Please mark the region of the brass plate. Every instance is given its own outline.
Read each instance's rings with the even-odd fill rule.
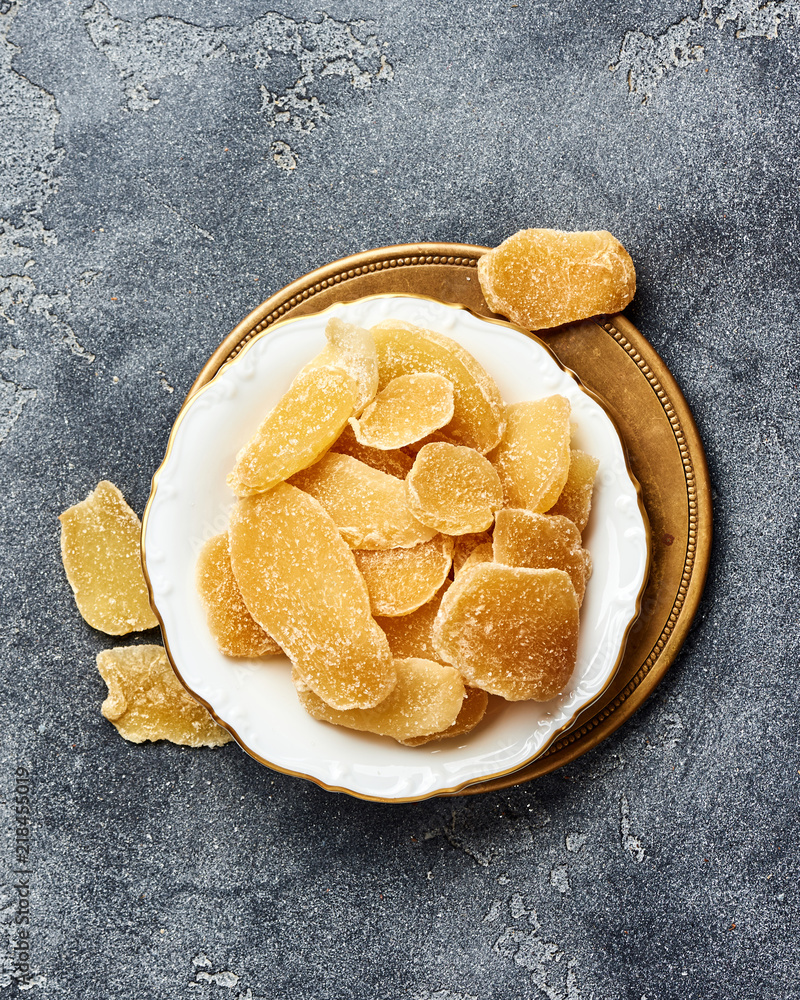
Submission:
[[[625,654],[613,684],[540,757],[518,771],[467,787],[457,794],[468,795],[515,785],[557,769],[587,752],[620,726],[644,702],[674,660],[686,636],[699,603],[707,571],[712,539],[711,490],[703,447],[690,409],[664,362],[638,330],[621,314],[595,321],[585,321],[538,333],[564,364],[607,403],[627,448],[631,467],[640,485],[652,532],[650,576],[642,600],[642,612],[629,633]],[[421,243],[375,249],[337,261],[307,274],[270,297],[234,328],[204,366],[186,399],[212,378],[223,364],[233,358],[247,341],[281,320],[320,311],[334,304],[377,294],[418,294],[467,308],[488,318],[500,318],[488,308],[481,292],[476,271],[477,260],[488,248],[461,244]]]

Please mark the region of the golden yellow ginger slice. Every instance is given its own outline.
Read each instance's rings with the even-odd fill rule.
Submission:
[[[585,529],[591,509],[593,490],[599,462],[596,458],[580,450],[571,450],[570,455],[570,464],[566,483],[556,502],[547,513],[562,515],[570,519],[581,532]]]
[[[408,746],[418,746],[430,742],[467,734],[474,729],[484,716],[488,705],[488,695],[484,690],[465,686],[466,695],[458,716],[453,724],[445,730],[425,736],[414,737],[399,741]]]
[[[570,403],[564,396],[555,395],[538,400],[512,404],[506,408],[507,423],[502,442],[489,456],[496,469],[503,486],[506,506],[543,512],[551,508],[560,495],[567,480],[570,460]]]
[[[137,515],[127,504],[118,488],[108,481],[101,481],[89,496],[60,515],[62,561],[80,613],[90,626],[111,635],[121,635],[154,627],[159,623],[150,605],[141,563],[140,546],[141,525]]]
[[[413,516],[424,524],[450,535],[470,534],[482,531],[492,525],[495,511],[503,505],[503,489],[497,471],[483,455],[471,448],[438,442],[425,445],[418,453],[411,471],[405,480],[408,504]]]
[[[518,232],[481,258],[478,263],[478,277],[485,299],[491,309],[527,329],[544,329],[604,313],[614,313],[623,309],[633,298],[636,285],[635,269],[630,256],[619,241],[606,231],[566,232],[544,229],[529,229]]]
[[[398,449],[382,450],[366,446],[357,441],[352,427],[348,424],[337,439],[331,449],[335,453],[347,455],[371,467],[400,479],[404,479],[413,465],[413,458],[404,451]]]
[[[566,571],[574,586],[579,605],[583,600],[586,584],[591,573],[591,558],[588,552],[582,548],[580,531],[572,521],[559,515],[540,514],[525,510],[508,508],[498,512],[493,539],[493,560],[504,565],[538,569],[554,568]]]
[[[574,588],[567,573],[556,569],[527,569],[486,562],[460,574],[443,598],[434,626],[433,641],[440,657],[457,668],[469,686],[475,686],[511,701],[524,700],[548,701],[563,690],[574,669],[577,651],[579,608]]]
[[[350,423],[357,439],[361,444],[384,450],[395,449],[417,442],[450,422],[454,412],[454,394],[452,381],[431,371],[400,376],[394,379],[381,391],[365,410],[360,419],[351,418]]]
[[[487,531],[462,535],[454,537],[453,563],[454,572],[458,573],[469,556],[474,549],[487,543],[492,544],[492,537],[491,533]]]
[[[201,549],[196,567],[196,585],[206,612],[208,627],[220,651],[226,655],[245,657],[256,657],[278,654],[282,651],[277,643],[261,628],[248,611],[235,580],[231,564],[227,531],[208,540]]]
[[[354,554],[356,563],[366,582],[373,616],[405,616],[432,600],[447,578],[452,561],[453,540],[443,535],[438,535],[429,541],[410,548],[398,548],[379,550],[356,550]]]
[[[357,382],[346,372],[337,368],[320,367],[301,372],[277,405],[267,416],[253,437],[237,455],[235,467],[228,477],[228,485],[240,497],[266,491],[310,465],[333,444],[355,409],[358,390]]]
[[[101,708],[103,716],[111,721],[124,739],[134,743],[149,741],[167,740],[173,743],[195,747],[219,747],[229,742],[232,736],[214,721],[205,707],[189,695],[175,675],[163,648],[155,645],[138,645],[105,650],[97,655],[97,666],[108,688],[108,695]]]
[[[457,576],[462,573],[467,571],[474,566],[480,564],[494,561],[493,546],[491,541],[477,546],[469,554],[455,574]]]
[[[372,328],[378,354],[379,374],[379,391],[400,376],[421,372],[437,373],[450,381],[454,389],[454,413],[450,423],[435,434],[450,442],[468,446],[484,454],[496,446],[502,435],[504,424],[503,402],[498,387],[492,378],[473,356],[453,340],[436,332],[422,329],[400,320],[388,319]]]
[[[430,601],[409,614],[395,617],[376,616],[377,622],[386,635],[393,655],[396,659],[413,657],[438,661],[439,656],[432,643],[432,632],[433,624],[444,594],[450,585],[450,581],[446,580],[443,585]]]
[[[321,367],[335,368],[346,372],[356,381],[357,389],[354,410],[356,414],[360,413],[376,394],[378,387],[378,374],[377,355],[374,340],[369,331],[335,317],[327,322],[325,333],[329,345],[306,366],[305,371]]]
[[[285,482],[267,493],[241,499],[232,511],[229,532],[231,561],[239,589],[251,615],[280,645],[311,689],[330,706],[342,710],[373,707],[392,691],[396,678],[388,642],[371,615],[368,591],[352,554],[333,521],[314,498]]]
[[[352,729],[391,737],[399,741],[406,740],[446,729],[457,719],[465,697],[465,688],[461,677],[454,668],[431,661],[418,658],[396,660],[397,686],[380,705],[364,710],[336,711],[311,691],[300,674],[295,672],[293,676],[301,704],[314,718]]]
[[[423,525],[412,516],[407,503],[404,482],[346,455],[330,452],[313,466],[294,476],[290,483],[314,497],[334,521],[347,543],[354,549],[385,549],[399,547],[412,547],[430,539],[436,534],[435,529]]]

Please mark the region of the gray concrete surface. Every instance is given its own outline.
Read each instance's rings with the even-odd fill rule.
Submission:
[[[798,0],[665,0],[374,3],[145,0],[0,0],[0,455],[2,482],[2,684],[0,688],[0,997],[277,1000],[394,997],[416,999],[798,998],[798,478]],[[698,417],[716,490],[717,543],[702,609],[684,651],[649,703],[612,738],[565,771],[505,793],[395,807],[368,805],[265,770],[232,745],[217,751],[125,744],[98,712],[105,690],[93,664],[96,651],[115,643],[81,623],[61,571],[56,514],[110,477],[140,513],[179,403],[207,356],[231,327],[268,294],[317,265],[374,245],[438,239],[491,244],[526,225],[610,229],[631,249],[640,287],[629,314],[668,362]],[[30,771],[33,811],[27,875],[16,874],[15,769]],[[27,944],[32,972],[21,979],[13,960]]]

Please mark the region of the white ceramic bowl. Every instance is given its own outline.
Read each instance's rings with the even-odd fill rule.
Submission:
[[[283,322],[253,340],[188,402],[173,429],[165,460],[155,476],[143,530],[143,553],[152,596],[172,663],[186,687],[205,704],[248,753],[273,768],[308,778],[327,788],[381,801],[408,801],[441,794],[518,769],[540,754],[609,684],[621,659],[628,631],[637,614],[649,563],[648,531],[640,500],[616,428],[600,403],[554,357],[542,343],[507,324],[483,320],[463,309],[420,297],[386,295],[337,305],[322,313]],[[465,347],[494,376],[507,403],[560,393],[572,404],[573,444],[600,459],[592,512],[584,537],[594,567],[582,607],[577,666],[566,690],[548,703],[501,703],[498,698],[480,726],[469,735],[413,748],[312,720],[297,702],[287,659],[241,660],[221,655],[209,633],[194,581],[195,563],[203,541],[225,529],[234,498],[224,482],[237,452],[288,387],[298,370],[324,347],[324,326],[332,314],[366,327],[390,317],[399,318],[449,336]]]

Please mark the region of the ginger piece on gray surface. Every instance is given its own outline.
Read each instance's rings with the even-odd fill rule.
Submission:
[[[567,572],[574,586],[579,605],[582,603],[587,582],[591,573],[591,556],[582,546],[580,533],[576,525],[566,517],[548,514],[540,514],[522,509],[507,508],[498,512],[493,538],[493,557],[495,562],[505,565],[536,569],[556,568]]]
[[[346,372],[336,368],[318,367],[301,372],[275,407],[266,417],[252,438],[237,455],[235,465],[227,480],[229,486],[240,497],[266,491],[310,465],[330,448],[355,410],[358,390],[357,382]]]
[[[122,635],[155,627],[158,621],[150,605],[147,588],[143,573],[140,550],[141,524],[136,514],[127,504],[118,488],[108,481],[101,481],[89,497],[60,514],[62,562],[79,611],[90,626],[111,635]]]
[[[336,711],[313,693],[299,673],[294,672],[293,677],[301,704],[312,717],[352,729],[390,737],[400,741],[444,730],[456,721],[465,697],[464,683],[456,670],[440,663],[418,658],[394,660],[398,684],[384,701],[372,708],[364,710]]]
[[[547,513],[561,515],[569,518],[582,533],[588,522],[591,509],[594,484],[599,464],[597,459],[585,452],[573,449],[570,453],[569,471],[565,485],[557,500]]]
[[[486,529],[493,523],[495,511],[503,505],[504,493],[497,471],[483,455],[471,448],[438,442],[426,444],[418,453],[411,471],[406,478],[406,491],[409,507],[413,516],[422,523],[450,535],[472,534]]]
[[[388,641],[372,617],[368,591],[352,553],[333,521],[314,498],[285,482],[264,494],[241,499],[232,510],[229,531],[231,561],[236,581],[250,614],[284,651],[312,691],[332,707],[341,710],[373,707],[389,695],[397,681]]]
[[[500,444],[489,456],[498,473],[503,486],[506,506],[543,512],[552,507],[561,493],[567,480],[570,460],[570,403],[564,396],[555,395],[538,400],[517,403],[506,407],[506,429]]]
[[[209,629],[220,651],[226,655],[240,657],[259,657],[278,654],[282,652],[279,646],[257,623],[247,609],[236,582],[231,565],[227,531],[208,540],[201,549],[196,567],[196,585],[205,609]]]
[[[376,621],[386,635],[394,658],[419,658],[437,661],[439,656],[432,643],[432,632],[433,624],[444,594],[451,583],[447,579],[437,593],[428,602],[409,614],[393,617],[376,616]]]
[[[461,535],[454,537],[453,563],[453,567],[455,574],[459,571],[473,550],[478,547],[487,543],[492,544],[492,534],[488,531]]]
[[[360,443],[356,438],[352,427],[348,424],[330,449],[334,453],[347,455],[375,469],[399,479],[404,479],[413,465],[413,458],[405,452],[399,449],[383,450],[366,446]]]
[[[432,741],[437,741],[467,734],[473,730],[484,717],[488,704],[488,694],[480,689],[466,686],[465,689],[466,695],[459,713],[454,723],[446,729],[429,735],[414,737],[399,741],[408,746],[419,746]]]
[[[176,676],[163,648],[155,645],[138,645],[104,650],[96,656],[98,669],[108,687],[108,695],[101,708],[103,716],[111,721],[123,738],[134,743],[163,740],[194,747],[219,747],[231,741],[231,734],[216,723],[205,707],[188,694]]]
[[[468,686],[474,686],[512,701],[525,700],[548,701],[564,689],[574,669],[577,652],[579,609],[574,587],[567,573],[556,569],[527,569],[486,562],[461,573],[443,598],[433,629],[433,642],[440,658],[456,667]]]
[[[452,339],[435,332],[422,329],[400,320],[386,319],[371,329],[377,348],[379,370],[379,392],[399,376],[423,372],[431,372],[441,375],[454,385],[454,413],[450,422],[435,433],[437,438],[474,448],[484,454],[496,446],[502,435],[504,424],[503,402],[498,387],[492,378],[473,356]]]
[[[423,525],[412,516],[408,506],[404,482],[348,456],[330,452],[314,465],[293,477],[290,483],[315,498],[333,520],[347,543],[354,549],[383,549],[415,546],[434,537],[436,530]]]
[[[351,418],[350,423],[357,439],[361,444],[382,450],[397,449],[417,442],[450,422],[454,412],[454,394],[452,382],[442,376],[432,372],[422,372],[400,376],[392,380],[367,407],[359,419]]]
[[[305,371],[321,367],[337,368],[346,372],[355,380],[357,386],[354,413],[359,414],[375,395],[378,388],[378,374],[377,355],[374,340],[369,331],[335,317],[328,321],[324,331],[329,344],[306,366]]]
[[[355,550],[354,554],[357,565],[365,580],[369,594],[372,613],[376,616],[405,616],[431,601],[446,579],[451,567],[453,542],[447,535],[437,535],[431,540],[410,548],[398,548],[379,550]]]
[[[479,259],[477,271],[482,292],[490,309],[529,330],[545,329],[597,315],[619,312],[633,299],[636,285],[635,269],[630,256],[619,241],[606,231],[568,232],[545,229],[521,230]]]

